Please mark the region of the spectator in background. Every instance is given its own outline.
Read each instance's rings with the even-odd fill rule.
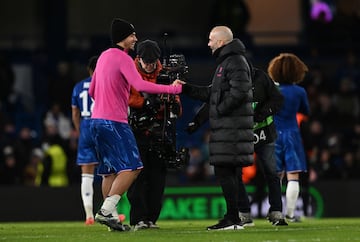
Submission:
[[[85,224],[90,225],[94,224],[93,203],[93,196],[94,192],[93,187],[95,167],[99,163],[93,140],[90,134],[90,120],[92,111],[93,101],[88,93],[92,76],[95,69],[98,56],[94,56],[89,59],[87,67],[89,77],[81,81],[75,85],[71,98],[72,106],[72,120],[76,130],[79,134],[77,158],[76,161],[79,166],[81,166],[81,195],[86,218]]]
[[[67,164],[68,160],[67,161],[67,156],[64,149],[61,145],[61,141],[59,136],[57,134],[48,136],[46,141],[43,145],[44,153],[44,159],[42,164],[39,168],[41,176],[41,186],[59,187],[63,187],[68,186]]]
[[[40,186],[41,181],[41,177],[39,173],[39,168],[43,166],[43,164],[44,152],[39,148],[34,148],[32,151],[30,158],[29,164],[25,167],[24,172],[24,185],[29,186]]]
[[[286,175],[287,180],[286,191],[286,219],[291,222],[297,221],[294,213],[300,189],[299,181],[300,177],[300,172],[306,172],[307,170],[305,153],[296,115],[300,113],[305,115],[309,115],[310,111],[306,90],[296,84],[302,82],[308,69],[306,65],[295,55],[291,53],[281,53],[270,61],[268,68],[268,73],[272,79],[280,84],[280,90],[284,98],[284,104],[281,110],[275,116],[275,123],[278,134],[275,147],[277,164],[277,170],[282,178]]]
[[[341,179],[346,180],[351,180],[356,179],[359,175],[359,164],[356,163],[355,156],[354,152],[351,150],[347,150],[349,151],[345,151],[343,155],[343,162],[340,168],[341,178]]]
[[[18,185],[22,184],[22,172],[21,167],[19,167],[18,163],[15,156],[13,147],[9,146],[4,147],[4,148],[1,156],[3,161],[0,164],[0,185]]]
[[[72,128],[71,125],[71,121],[64,113],[59,103],[54,103],[51,108],[46,114],[44,121],[45,128],[53,129],[53,132],[57,133],[63,141],[67,141],[70,137],[71,132]]]
[[[33,132],[30,128],[26,127],[22,127],[19,132],[18,134],[18,138],[16,140],[13,144],[14,152],[20,169],[23,170],[29,163],[32,151],[35,147],[36,145],[33,138]]]
[[[43,162],[39,168],[41,179],[41,185],[48,186],[60,187],[68,185],[68,181],[67,166],[68,158],[64,147],[66,147],[64,140],[60,135],[58,131],[58,127],[55,119],[48,119],[45,123],[44,133],[41,146],[44,152],[44,158]]]

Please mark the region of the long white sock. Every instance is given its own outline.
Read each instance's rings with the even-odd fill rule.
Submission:
[[[86,216],[86,218],[92,218],[94,217],[93,212],[93,192],[94,194],[93,187],[94,175],[90,174],[82,174],[81,187],[81,195],[85,212]]]
[[[299,186],[299,181],[297,180],[290,180],[289,182],[288,180],[286,191],[286,215],[290,217],[294,217],[294,213],[296,205],[296,204],[299,194],[300,187]]]
[[[101,209],[104,215],[112,214],[116,212],[117,215],[116,207],[121,197],[120,195],[111,195],[113,196],[108,196],[104,201],[102,206]]]

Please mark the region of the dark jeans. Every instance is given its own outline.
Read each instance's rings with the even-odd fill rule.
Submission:
[[[262,172],[265,178],[265,180],[268,186],[269,194],[269,201],[270,207],[269,212],[274,211],[278,211],[282,212],[281,186],[280,179],[276,171],[275,147],[275,143],[273,141],[272,143],[264,144],[260,146],[255,146],[255,151],[257,159],[256,162],[257,166]],[[250,211],[250,203],[246,192],[245,187],[241,179],[237,182],[240,184],[239,189],[239,198],[238,202],[239,211],[245,213]]]

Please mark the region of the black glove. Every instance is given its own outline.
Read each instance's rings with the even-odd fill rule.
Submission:
[[[199,126],[200,125],[196,122],[191,122],[189,123],[188,124],[188,125],[185,129],[186,132],[190,134],[191,134],[198,130]]]

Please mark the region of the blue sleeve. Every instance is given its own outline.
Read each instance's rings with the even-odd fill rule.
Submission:
[[[303,114],[305,115],[309,115],[310,111],[310,108],[308,100],[306,91],[304,90],[306,89],[301,89],[304,91],[301,94],[301,100],[300,104],[299,109],[298,111]]]
[[[78,93],[77,89],[78,85],[77,83],[73,89],[71,100],[71,105],[74,106],[79,107],[78,100]]]

